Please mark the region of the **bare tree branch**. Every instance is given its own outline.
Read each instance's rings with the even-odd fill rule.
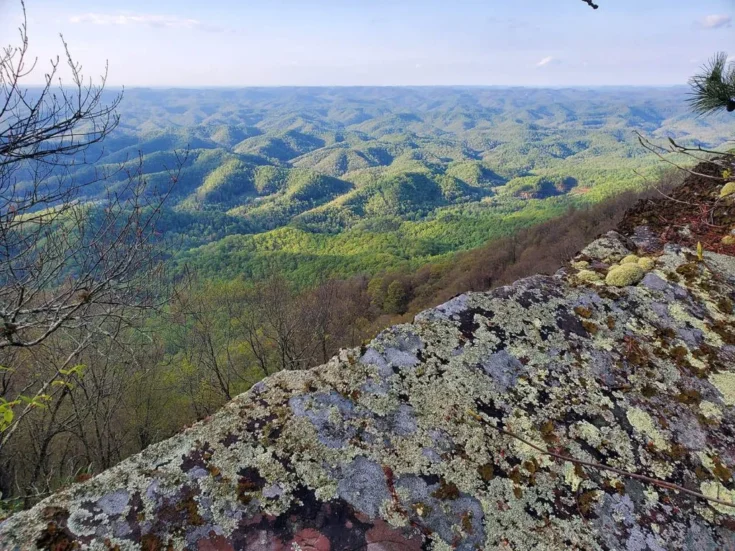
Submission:
[[[37,495],[59,479],[47,470],[46,456],[52,441],[60,434],[80,435],[88,458],[103,468],[119,458],[113,444],[111,385],[97,369],[86,381],[73,369],[91,349],[126,350],[130,329],[139,327],[149,311],[164,303],[165,297],[158,284],[163,270],[158,224],[164,204],[177,181],[189,153],[175,154],[176,165],[167,169],[169,178],[163,189],[151,189],[145,176],[142,155],[111,170],[99,170],[93,165],[103,153],[102,143],[121,121],[117,112],[123,93],[110,94],[106,89],[107,67],[97,82],[85,76],[62,36],[63,58],[52,59],[41,87],[30,88],[23,85],[39,64],[30,58],[25,6],[21,0],[23,19],[19,29],[18,43],[0,49],[0,365],[9,366],[0,370],[0,407],[12,402],[11,419],[0,433],[0,472],[3,468],[9,442],[31,431],[30,446],[19,446],[22,463],[30,461],[30,478],[21,484],[13,482],[21,495]],[[0,492],[5,492],[11,478],[0,473]],[[65,64],[70,77],[66,83],[59,76],[60,63]],[[80,427],[88,424],[96,431],[93,441]],[[96,354],[99,365],[106,365],[104,354]],[[72,379],[80,390],[71,391]],[[42,415],[30,415],[41,408]]]
[[[645,137],[639,132],[635,131],[637,137],[640,144],[646,149],[654,154],[661,160],[677,169],[692,175],[709,179],[722,180],[722,176],[715,176],[698,172],[685,166],[681,163],[671,159],[670,154],[679,154],[687,157],[697,164],[704,162],[709,162],[721,166],[723,170],[733,169],[731,157],[724,152],[706,149],[699,146],[694,148],[683,146],[678,143],[673,139],[669,137],[669,147],[665,147],[655,144],[649,139]]]

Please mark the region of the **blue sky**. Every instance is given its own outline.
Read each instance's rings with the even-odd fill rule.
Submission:
[[[64,34],[72,52],[88,73],[96,76],[109,59],[111,84],[134,86],[359,85],[521,85],[544,86],[596,85],[682,85],[715,51],[726,51],[735,56],[735,0],[597,0],[601,7],[594,11],[578,0],[205,0],[129,0],[125,2],[101,0],[27,0],[32,53],[44,61],[60,51],[59,31]],[[0,44],[12,43],[19,18],[19,0],[0,0]]]

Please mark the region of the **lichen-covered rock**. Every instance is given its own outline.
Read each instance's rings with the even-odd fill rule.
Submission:
[[[528,278],[491,292],[465,294],[417,316],[414,323],[390,328],[362,350],[347,350],[325,365],[309,371],[277,373],[230,403],[215,416],[84,483],[75,485],[0,524],[0,550],[50,549],[335,550],[560,550],[718,550],[735,548],[735,509],[624,474],[642,475],[725,501],[735,499],[735,431],[735,289],[735,258],[707,253],[701,263],[691,251],[668,245],[639,284],[620,288],[581,281],[573,272]],[[586,249],[590,258],[630,254],[608,237]],[[559,456],[617,469],[584,466]]]
[[[612,267],[607,274],[605,281],[607,284],[619,287],[623,287],[633,285],[637,283],[643,279],[645,275],[645,271],[636,263],[627,263]]]
[[[607,262],[617,262],[626,257],[635,251],[635,244],[619,233],[614,231],[610,231],[606,235],[592,243],[583,249],[581,255],[589,259]]]
[[[639,250],[646,252],[651,252],[660,250],[662,247],[662,241],[659,236],[654,233],[648,226],[635,226],[632,233],[629,238]]]

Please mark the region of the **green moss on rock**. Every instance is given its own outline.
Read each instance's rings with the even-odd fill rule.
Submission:
[[[635,264],[641,259],[636,255],[634,253],[623,258],[620,262],[621,265],[628,264]]]
[[[609,285],[620,287],[624,287],[634,285],[641,281],[645,275],[644,270],[636,264],[624,264],[610,269],[604,281]]]
[[[652,258],[647,257],[643,257],[638,259],[637,264],[639,267],[645,271],[649,271],[653,270],[656,264]]]
[[[580,281],[585,282],[593,283],[594,282],[602,281],[602,277],[596,272],[589,270],[581,270],[575,275]]]

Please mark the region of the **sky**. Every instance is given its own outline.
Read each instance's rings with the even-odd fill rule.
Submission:
[[[595,0],[601,7],[595,11],[579,0],[125,0],[26,0],[31,54],[39,58],[39,68],[25,83],[41,82],[49,60],[61,52],[61,32],[77,62],[81,63],[87,75],[98,76],[109,62],[109,86],[179,87],[320,85],[493,85],[536,86],[671,85],[684,84],[715,52],[726,51],[735,57],[735,0]],[[20,0],[0,0],[0,45],[17,44],[17,26],[21,20]]]

